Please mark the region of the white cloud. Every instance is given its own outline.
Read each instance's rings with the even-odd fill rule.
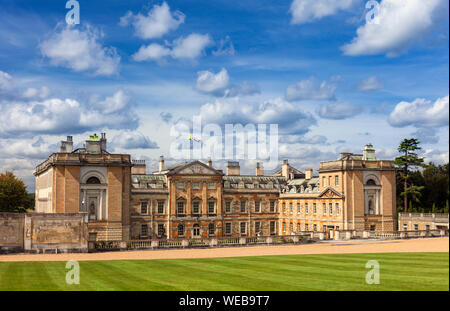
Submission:
[[[204,35],[195,33],[193,33],[186,37],[181,37],[177,39],[173,42],[173,46],[171,56],[176,59],[194,59],[200,56],[205,48],[211,44],[212,44],[212,40],[208,34]]]
[[[102,36],[102,34],[92,27],[88,26],[84,27],[83,31],[70,26],[67,26],[59,31],[54,32],[50,38],[40,44],[40,48],[42,55],[49,58],[52,65],[69,68],[77,72],[90,71],[95,75],[99,75],[110,76],[118,73],[118,67],[120,62],[120,58],[114,48],[103,47],[99,41]]]
[[[181,37],[177,39],[171,44],[166,43],[168,48],[156,43],[153,43],[147,46],[141,46],[139,50],[133,56],[134,61],[160,61],[169,56],[175,59],[195,59],[201,56],[207,46],[212,45],[212,40],[208,34],[204,35],[193,33],[186,37]]]
[[[24,159],[22,158],[31,159],[40,159],[45,158],[54,151],[55,145],[50,144],[44,141],[41,136],[36,139],[31,140],[27,139],[0,139],[0,149],[3,151],[0,155],[1,158],[15,158]]]
[[[135,129],[139,124],[139,119],[136,115],[133,109],[131,99],[120,90],[111,97],[99,102],[95,102],[88,105],[84,105],[73,99],[65,99],[53,98],[40,101],[10,102],[4,102],[4,105],[0,106],[0,137],[27,136],[33,136],[37,134],[44,134],[81,133],[93,129],[107,128],[112,129]]]
[[[224,68],[222,68],[221,71],[216,74],[209,71],[202,71],[198,72],[198,75],[196,83],[196,89],[202,92],[209,93],[218,93],[223,94],[224,90],[229,86],[229,76],[227,70]]]
[[[420,142],[424,144],[435,144],[439,142],[439,136],[436,135],[436,130],[432,128],[420,128],[415,132],[411,134],[415,138],[419,139]]]
[[[316,124],[315,118],[309,113],[302,111],[290,103],[279,98],[268,100],[260,104],[250,104],[242,103],[238,97],[230,99],[221,99],[212,104],[210,103],[203,105],[200,109],[200,115],[205,122],[210,123],[215,123],[220,125],[229,124],[241,124],[245,126],[247,124],[277,124],[279,129],[280,134],[303,134],[308,132],[311,126]]]
[[[132,102],[132,100],[131,96],[122,90],[118,90],[113,96],[107,97],[106,98],[106,99],[93,104],[101,111],[105,114],[109,114],[116,113],[122,111],[130,106]]]
[[[332,100],[335,98],[335,94],[336,86],[325,81],[321,82],[319,85],[317,80],[313,77],[309,78],[310,79],[299,81],[298,83],[288,86],[285,93],[285,96],[288,101],[311,100]]]
[[[449,163],[449,151],[444,151],[436,149],[425,149],[422,155],[425,159],[425,163],[433,162],[435,164],[444,164]]]
[[[403,127],[411,125],[418,127],[433,127],[448,126],[449,122],[449,95],[438,99],[434,102],[421,98],[415,99],[412,103],[404,101],[397,104],[393,111],[391,113],[388,120],[391,125],[395,127]]]
[[[167,112],[161,112],[160,115],[161,119],[165,122],[168,123],[172,120],[173,116],[171,113]]]
[[[153,43],[147,46],[141,46],[139,50],[132,56],[135,61],[139,61],[152,60],[158,61],[163,58],[170,55],[171,52],[170,49],[166,48],[161,45],[156,43]]]
[[[352,42],[342,47],[344,54],[352,56],[363,55],[372,55],[385,53],[389,57],[394,57],[406,51],[413,42],[418,40],[429,30],[433,23],[433,14],[439,5],[443,0],[382,0],[379,6],[379,13],[373,21],[362,26],[357,29],[357,35]]]
[[[350,118],[359,114],[362,112],[362,108],[358,106],[345,102],[341,102],[339,103],[332,103],[319,107],[317,112],[321,118],[328,119],[337,120],[341,120],[345,119]]]
[[[34,98],[39,98],[43,99],[48,98],[50,94],[50,90],[48,87],[44,86],[39,89],[33,88],[28,88],[22,93],[22,97],[25,98],[29,99]]]
[[[5,90],[9,90],[13,85],[13,80],[11,76],[7,73],[0,70],[0,91]]]
[[[362,91],[371,91],[381,89],[385,86],[384,85],[376,76],[371,76],[366,79],[359,82],[358,87],[359,90]]]
[[[126,132],[122,132],[118,135],[114,136],[112,140],[112,147],[114,148],[118,147],[124,149],[157,149],[159,148],[156,142],[151,141],[148,137],[137,131],[132,132],[127,130]]]
[[[170,8],[166,2],[163,2],[160,6],[156,5],[148,12],[147,17],[141,14],[133,15],[132,12],[127,12],[127,14],[120,19],[120,25],[125,26],[132,24],[135,30],[135,35],[143,39],[149,39],[160,38],[169,32],[177,29],[180,24],[184,23],[185,15],[178,11],[171,13]]]
[[[323,145],[327,144],[328,139],[325,136],[321,135],[314,135],[309,137],[301,135],[284,135],[280,137],[280,143],[289,144],[309,144],[314,145],[318,144],[319,145]]]
[[[339,10],[347,10],[355,3],[359,0],[293,0],[289,11],[292,15],[291,24],[301,24],[310,22],[314,20],[320,19],[324,17],[336,14]]]

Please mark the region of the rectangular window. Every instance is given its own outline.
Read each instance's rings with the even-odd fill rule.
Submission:
[[[225,204],[225,212],[227,213],[231,213],[231,201],[226,201]]]
[[[326,203],[323,203],[323,215],[326,215],[327,214],[327,210]]]
[[[210,215],[214,215],[215,213],[215,202],[208,202],[208,214]]]
[[[160,236],[160,237],[164,235],[165,235],[165,225],[163,224],[158,224],[158,236]]]
[[[332,203],[329,203],[329,212],[330,216],[333,215],[333,210]]]
[[[184,202],[178,202],[177,205],[177,215],[183,215],[185,214],[184,207]]]
[[[178,227],[178,235],[179,237],[183,237],[185,233],[184,225],[183,224],[179,224]]]
[[[228,223],[225,223],[225,234],[227,235],[231,235],[232,231],[232,224],[230,222],[226,222]]]
[[[426,225],[425,228],[426,226],[426,231],[429,231],[430,229],[430,225]]]
[[[339,176],[335,176],[335,186],[339,186]]]
[[[276,233],[276,223],[275,221],[271,221],[270,224],[270,233],[271,235],[275,235]]]
[[[246,235],[247,231],[247,223],[245,222],[241,222],[240,225],[240,231],[241,235]]]
[[[314,215],[317,214],[317,204],[315,203],[313,203],[313,213]]]
[[[148,236],[148,225],[146,224],[142,224],[141,227],[141,238],[147,238]]]
[[[201,214],[200,213],[200,202],[198,201],[194,201],[192,207],[192,214],[197,215]]]
[[[214,236],[215,234],[215,225],[214,223],[210,223],[208,227],[208,232],[210,236]]]
[[[255,233],[258,234],[260,233],[261,229],[261,222],[257,221],[256,223],[255,221]]]
[[[294,231],[293,227],[293,223],[290,223],[290,232],[292,233]]]
[[[292,215],[293,212],[293,204],[291,203],[289,203],[289,210]]]
[[[148,202],[141,202],[141,214],[145,215],[148,214]]]
[[[308,232],[309,230],[309,225],[307,224],[305,224],[305,231]]]
[[[193,182],[193,189],[197,190],[200,189],[200,182]]]
[[[286,232],[286,224],[284,221],[282,225],[283,231],[284,232]]]
[[[255,213],[260,213],[261,211],[261,202],[259,201],[255,201]]]
[[[246,213],[246,201],[241,201],[240,204],[240,212],[242,213]]]
[[[275,201],[270,201],[270,212],[273,213],[275,212]]]
[[[178,182],[177,185],[177,189],[184,190],[185,189],[185,185],[184,182]]]
[[[301,224],[299,223],[297,223],[297,232],[301,232]]]
[[[370,231],[375,231],[375,225],[370,225]]]
[[[282,205],[282,210],[284,214],[286,211],[286,203],[283,202]]]
[[[340,210],[339,203],[336,203],[335,205],[336,211],[336,215],[339,216],[340,214]]]
[[[313,228],[314,232],[317,232],[317,225],[315,224],[314,223]]]
[[[298,201],[297,206],[297,213],[300,213],[301,211],[300,203]]]
[[[408,226],[405,222],[403,225],[403,230],[406,231],[408,230]]]
[[[216,183],[208,183],[208,189],[216,189]]]
[[[158,201],[157,206],[157,210],[158,214],[164,214],[164,201]]]
[[[418,224],[414,224],[414,230],[417,231],[419,230],[419,225]]]
[[[322,186],[325,187],[326,185],[326,178],[327,177],[323,176],[322,181]]]
[[[308,203],[305,203],[305,214],[309,214],[309,212]]]

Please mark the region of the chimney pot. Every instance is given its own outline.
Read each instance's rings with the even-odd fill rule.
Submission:
[[[162,156],[160,156],[159,165],[159,172],[165,171],[164,170],[164,157]]]

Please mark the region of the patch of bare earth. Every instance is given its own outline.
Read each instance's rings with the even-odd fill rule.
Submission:
[[[342,241],[295,245],[234,247],[202,249],[180,249],[158,250],[130,251],[91,253],[57,254],[20,254],[0,255],[0,262],[27,261],[65,261],[72,260],[83,261],[106,260],[141,260],[164,259],[203,258],[230,257],[255,256],[284,255],[317,254],[372,253],[411,252],[449,252],[449,237],[443,238],[430,238],[399,240],[371,241],[364,240],[352,241]]]

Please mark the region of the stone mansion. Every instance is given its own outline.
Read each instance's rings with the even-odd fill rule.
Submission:
[[[277,171],[267,175],[261,164],[257,164],[255,175],[241,175],[239,162],[228,162],[225,173],[214,168],[212,162],[192,161],[166,167],[162,156],[157,171],[148,174],[145,161],[132,159],[129,154],[112,154],[107,151],[106,135],[102,133],[100,138],[93,134],[85,143],[85,147],[73,150],[72,136],[61,142],[61,150],[52,154],[35,168],[36,184],[36,213],[55,213],[82,214],[88,223],[89,239],[98,241],[151,239],[160,238],[194,238],[287,235],[313,231],[324,232],[330,237],[337,230],[394,231],[396,226],[396,190],[394,161],[388,160],[376,160],[374,146],[366,145],[362,154],[341,153],[338,160],[321,162],[317,176],[308,168],[303,172],[293,167],[285,159]]]

